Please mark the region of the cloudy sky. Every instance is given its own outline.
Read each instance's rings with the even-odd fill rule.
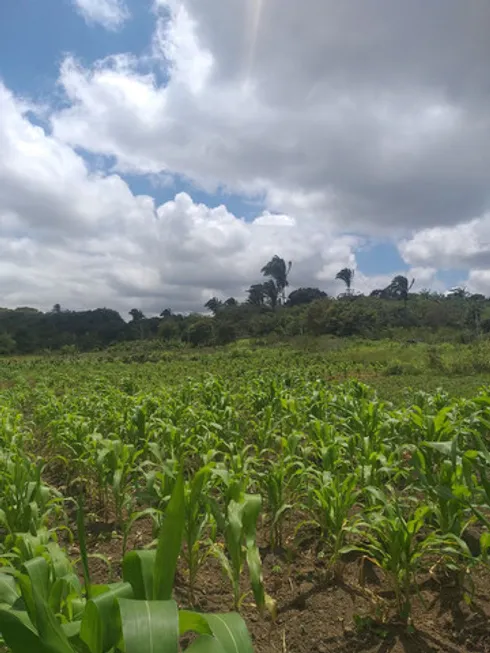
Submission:
[[[490,295],[490,2],[484,0],[177,0],[5,0],[0,3],[0,306],[50,308],[55,302],[73,310],[107,305],[125,313],[135,305],[151,315],[168,306],[181,311],[200,309],[210,295],[243,297],[246,287],[260,280],[260,268],[274,253],[293,261],[292,286],[313,285],[333,294],[341,290],[334,274],[343,266],[356,267],[356,289],[365,292],[384,285],[398,272],[416,278],[416,287],[442,290],[457,284]]]

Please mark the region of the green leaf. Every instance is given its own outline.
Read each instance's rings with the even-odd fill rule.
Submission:
[[[77,527],[80,551],[82,563],[85,588],[87,599],[91,599],[91,581],[88,561],[85,526],[84,516],[83,495],[80,495],[78,503],[77,516]]]
[[[121,627],[118,608],[116,599],[121,598],[131,598],[133,594],[132,586],[128,583],[121,583],[107,592],[103,593],[88,601],[86,605],[80,629],[80,638],[87,646],[91,653],[103,653],[108,650],[117,645],[121,637]]]
[[[48,600],[49,592],[49,567],[47,562],[43,557],[38,557],[26,562],[24,566],[25,571],[31,582],[32,586],[36,588],[41,598],[46,601]]]
[[[253,594],[258,608],[261,610],[265,607],[265,595],[262,571],[262,565],[258,548],[255,544],[247,547],[246,558],[249,571]]]
[[[46,652],[53,653],[74,653],[68,639],[52,611],[42,596],[37,587],[33,584],[32,592],[37,618],[37,628],[41,642]]]
[[[187,632],[191,631],[196,633],[212,635],[212,631],[208,623],[202,614],[193,611],[179,610],[179,634],[182,635]]]
[[[487,555],[490,548],[490,532],[486,531],[485,531],[481,534],[480,539],[480,546],[483,558],[485,558]]]
[[[15,580],[12,576],[8,575],[5,573],[0,573],[0,603],[5,604],[12,606],[19,597],[19,594]]]
[[[178,653],[179,623],[177,604],[173,601],[139,601],[127,599],[118,599],[123,635],[125,653]]]
[[[0,609],[0,631],[2,636],[10,650],[14,653],[25,653],[37,651],[42,652],[41,643],[37,634],[29,620],[25,618],[27,613],[10,610]]]
[[[170,501],[166,510],[162,527],[159,536],[154,571],[153,598],[157,600],[169,600],[171,597],[178,558],[180,553],[184,528],[184,481],[182,472],[180,472],[174,487]]]
[[[420,444],[426,447],[437,451],[445,456],[450,457],[452,451],[453,441],[444,441],[440,442],[432,441],[425,441]]]
[[[212,636],[208,635],[203,635],[191,643],[189,647],[188,646],[185,653],[226,653],[225,650],[218,639]]]
[[[123,580],[130,583],[133,589],[135,599],[142,600],[149,600],[153,598],[153,578],[156,556],[156,551],[149,551],[144,550],[128,552],[124,558],[123,563]]]
[[[202,614],[203,618],[207,621],[213,633],[213,635],[220,643],[226,653],[253,653],[253,645],[245,623],[241,616],[237,613],[230,613],[228,614]]]

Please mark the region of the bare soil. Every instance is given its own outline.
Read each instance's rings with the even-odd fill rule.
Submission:
[[[490,570],[480,566],[472,572],[473,588],[470,602],[455,582],[437,580],[429,576],[419,579],[418,591],[414,591],[411,626],[398,623],[393,616],[383,623],[376,619],[375,603],[369,594],[381,596],[389,601],[392,594],[381,572],[371,567],[365,577],[364,589],[359,584],[360,559],[345,563],[342,581],[334,580],[327,571],[325,561],[319,558],[313,546],[294,547],[294,555],[261,549],[266,590],[277,602],[277,617],[274,622],[269,615],[262,618],[248,596],[240,610],[247,623],[256,653],[490,653]],[[205,612],[228,612],[234,609],[231,588],[217,561],[209,556],[199,575],[194,609]],[[122,536],[113,534],[110,525],[87,528],[89,551],[102,554],[112,560],[114,581],[121,577]],[[152,541],[150,521],[140,521],[129,538],[128,550],[142,547]],[[188,607],[185,569],[178,569],[175,586],[175,597],[182,607]],[[107,565],[97,558],[90,561],[93,582],[107,582]],[[243,592],[249,589],[244,578]],[[73,556],[79,555],[74,545]]]

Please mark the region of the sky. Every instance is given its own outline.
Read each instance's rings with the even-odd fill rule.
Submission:
[[[170,306],[175,311],[201,310],[210,296],[245,298],[248,286],[261,280],[260,268],[275,254],[292,261],[291,288],[314,286],[334,295],[343,289],[334,276],[343,267],[355,268],[355,290],[366,293],[385,286],[397,273],[415,279],[414,289],[445,290],[458,284],[490,296],[490,2],[482,0],[263,0],[5,0],[0,3],[0,307],[32,306],[46,311],[55,303],[72,310],[111,306],[125,315],[133,306],[153,315]]]

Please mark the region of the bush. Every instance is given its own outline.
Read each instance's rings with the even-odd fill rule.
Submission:
[[[207,318],[203,318],[190,325],[186,333],[186,339],[193,347],[211,345],[213,341],[213,323],[211,319]]]
[[[16,342],[13,337],[6,333],[0,333],[0,355],[6,355],[10,354],[14,352],[16,348]]]

